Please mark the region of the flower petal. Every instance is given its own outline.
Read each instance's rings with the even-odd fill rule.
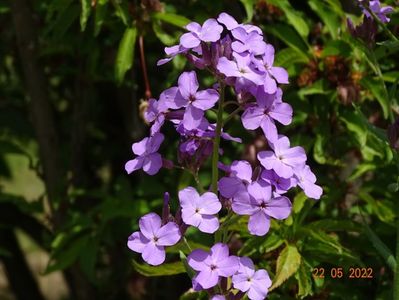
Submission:
[[[218,100],[219,98],[219,94],[216,90],[212,89],[206,89],[208,90],[198,91],[195,95],[195,101],[192,102],[192,105],[199,109],[200,109],[204,111],[209,109],[213,107]]]
[[[129,160],[125,165],[125,169],[128,174],[130,174],[135,171],[142,168],[143,166],[144,158],[142,157],[138,157],[132,160]]]
[[[158,153],[153,153],[145,157],[143,164],[143,169],[147,174],[151,175],[155,175],[159,171],[162,166],[162,158],[160,154]]]
[[[212,272],[210,268],[204,269],[206,270],[201,271],[194,277],[196,282],[198,282],[203,288],[204,289],[208,289],[217,285],[219,278],[217,272],[213,271]]]
[[[179,231],[179,226],[174,222],[169,222],[163,226],[157,231],[156,235],[158,238],[157,244],[161,246],[170,246],[174,245],[180,240],[181,236],[180,229]]]
[[[143,250],[147,244],[148,243],[151,241],[145,237],[142,233],[137,231],[133,233],[129,236],[127,244],[128,248],[135,252],[142,253]]]
[[[188,100],[190,97],[195,95],[198,89],[199,85],[195,71],[192,71],[188,72],[184,72],[179,76],[178,83],[179,90],[183,98]]]
[[[254,235],[261,236],[265,235],[269,230],[270,226],[270,220],[268,216],[261,210],[256,213],[250,216],[248,224],[248,228],[250,233]]]
[[[165,252],[164,247],[160,246],[156,246],[154,243],[150,242],[146,246],[143,250],[142,254],[142,258],[149,264],[154,266],[162,264],[165,260]]]
[[[218,217],[217,217],[213,215],[202,215],[201,218],[198,228],[201,232],[208,233],[212,234],[213,233],[218,230],[219,226],[219,222]]]
[[[269,201],[268,200],[265,210],[266,214],[273,218],[281,220],[281,219],[285,219],[290,215],[291,211],[291,207],[292,205],[290,201],[287,197],[283,196],[279,197],[273,198]]]
[[[211,192],[205,192],[201,197],[199,201],[198,206],[201,210],[201,214],[213,215],[219,212],[222,206],[216,194],[215,194]]]
[[[184,114],[183,120],[182,122],[184,126],[184,128],[188,130],[192,130],[198,128],[200,125],[202,121],[204,114],[202,110],[197,108],[192,105],[188,105]]]
[[[201,271],[209,268],[209,267],[206,263],[206,262],[209,257],[209,253],[201,249],[197,249],[193,251],[192,251],[187,258],[187,261],[190,267],[197,271]]]
[[[148,213],[140,218],[139,223],[139,227],[141,232],[147,239],[152,240],[155,235],[161,226],[161,218],[155,213]]]
[[[183,34],[180,38],[180,44],[184,47],[188,49],[191,49],[197,47],[199,44],[200,46],[200,40],[197,35],[194,34],[190,32]]]

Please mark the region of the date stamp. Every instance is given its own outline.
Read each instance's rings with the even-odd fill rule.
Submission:
[[[358,267],[351,267],[347,270],[343,270],[345,269],[341,267],[334,267],[328,270],[322,267],[316,267],[318,268],[313,268],[312,273],[313,277],[316,278],[321,278],[329,277],[333,279],[342,279],[340,278],[349,279],[370,279],[374,278],[373,275],[373,269],[370,267],[364,268],[363,266],[362,268]]]

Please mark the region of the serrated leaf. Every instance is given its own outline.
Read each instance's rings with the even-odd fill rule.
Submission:
[[[297,294],[301,299],[307,296],[309,296],[313,294],[312,287],[311,273],[311,269],[309,268],[302,262],[298,270],[298,272],[296,272],[295,277],[297,279],[298,283],[298,292]]]
[[[269,292],[279,286],[290,277],[297,271],[301,263],[301,256],[299,253],[297,248],[293,245],[287,245],[284,249],[280,254],[277,260],[276,276],[274,277],[272,286],[269,288]]]
[[[186,272],[185,268],[182,262],[181,261],[170,263],[165,263],[161,265],[157,266],[151,266],[147,264],[141,264],[134,260],[132,261],[133,267],[138,273],[139,273],[145,276],[149,277],[174,275],[184,273]]]
[[[122,38],[119,44],[115,65],[115,78],[118,84],[121,84],[124,78],[125,73],[131,68],[133,63],[134,57],[134,52],[137,34],[137,28],[135,27],[126,28],[126,29]]]
[[[187,24],[191,22],[190,20],[183,16],[171,13],[159,12],[157,12],[152,14],[152,17],[158,20],[160,20],[176,26],[182,28],[184,28]]]
[[[81,31],[84,31],[86,27],[88,19],[89,19],[91,12],[91,0],[80,0],[81,4],[81,10],[80,21]]]
[[[289,23],[293,26],[300,35],[306,38],[308,36],[309,32],[309,27],[307,23],[305,21],[303,16],[296,10],[295,10],[287,0],[268,0],[268,4],[269,3],[280,8],[284,13],[287,18]]]

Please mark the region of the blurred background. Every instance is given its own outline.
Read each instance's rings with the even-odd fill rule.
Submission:
[[[294,245],[298,251],[287,262],[290,271],[280,287],[270,294],[270,299],[391,299],[393,274],[388,263],[375,247],[375,239],[386,244],[386,253],[395,252],[398,179],[396,151],[399,124],[394,122],[398,114],[399,46],[388,42],[376,44],[387,39],[385,32],[373,33],[372,29],[357,35],[364,40],[351,36],[347,27],[347,17],[357,24],[363,19],[355,1],[323,0],[294,1],[282,0],[202,1],[112,0],[5,0],[0,5],[0,299],[201,299],[201,295],[188,292],[191,282],[185,273],[166,277],[141,265],[142,259],[126,247],[127,238],[137,227],[138,217],[150,211],[160,212],[164,191],[170,192],[174,209],[178,190],[193,183],[190,175],[180,170],[161,170],[156,176],[148,176],[140,171],[128,176],[124,169],[124,163],[132,157],[131,144],[143,138],[149,131],[142,118],[146,98],[159,96],[161,91],[173,85],[184,68],[190,68],[184,57],[177,57],[166,66],[156,67],[157,60],[164,57],[163,47],[176,44],[189,20],[200,22],[226,11],[240,22],[251,22],[261,27],[268,42],[276,48],[275,65],[286,67],[290,75],[290,85],[284,88],[285,100],[294,107],[294,122],[282,130],[295,144],[305,146],[311,166],[325,192],[318,202],[307,200],[298,190],[289,194],[294,203],[294,214],[288,221],[273,224],[273,232],[262,238],[248,236],[245,224],[237,224],[237,233],[230,246],[233,252],[251,256],[274,277],[277,261],[285,242]],[[255,161],[254,151],[266,146],[259,132],[246,132],[238,119],[226,129],[232,135],[244,138],[242,144],[224,143],[224,163],[240,158]],[[172,127],[165,127],[168,142],[160,149],[166,158],[176,161],[177,137]],[[347,275],[341,279],[334,279],[327,273],[324,279],[311,276],[313,268],[323,266],[328,273],[332,267],[343,267]],[[347,279],[350,266],[372,268],[373,278]],[[397,2],[386,0],[396,9],[388,26],[399,37]],[[211,238],[193,231],[190,238],[204,247],[211,245]],[[201,173],[201,180],[205,186],[210,180],[210,167],[206,164]],[[169,261],[178,261],[178,250],[170,249]],[[203,73],[202,86],[213,84],[212,78]]]

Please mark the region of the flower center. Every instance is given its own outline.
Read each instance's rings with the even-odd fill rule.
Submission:
[[[247,72],[244,68],[240,68],[239,71],[242,75],[243,74],[247,73]]]
[[[154,236],[153,239],[153,240],[155,243],[160,239],[158,237]]]
[[[195,213],[199,213],[200,212],[200,208],[196,208],[195,211]]]
[[[191,103],[196,100],[195,95],[190,94],[192,95],[189,96],[189,102]]]
[[[281,155],[278,155],[277,157],[280,161],[284,159],[285,158]]]
[[[216,269],[218,267],[216,265],[212,264],[210,267],[212,271]]]
[[[266,203],[264,202],[263,201],[260,205],[260,206],[262,209],[266,208]]]
[[[247,279],[248,282],[251,282],[251,278],[249,276]]]

